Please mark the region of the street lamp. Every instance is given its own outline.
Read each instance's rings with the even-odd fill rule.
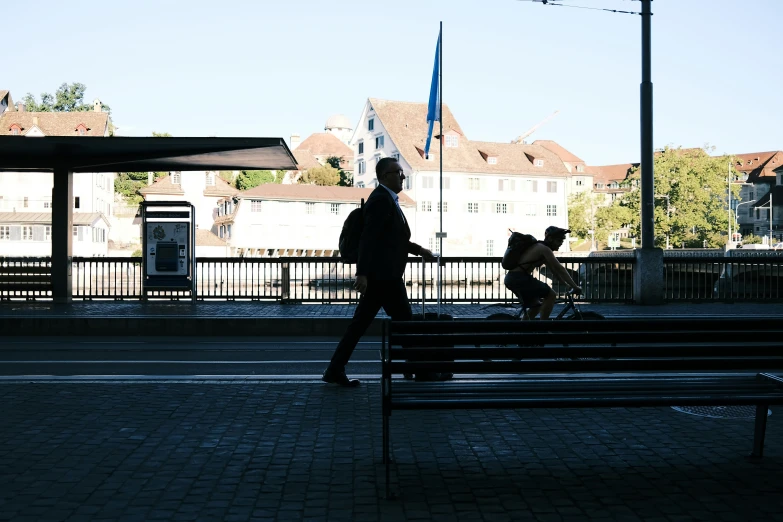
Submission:
[[[738,218],[739,214],[738,210],[741,205],[746,204],[750,204],[754,203],[759,200],[756,199],[745,202],[741,202],[736,205],[735,210],[735,217],[737,220],[737,229],[738,227]],[[727,242],[727,247],[728,249],[731,245],[731,238],[729,238],[729,242]]]

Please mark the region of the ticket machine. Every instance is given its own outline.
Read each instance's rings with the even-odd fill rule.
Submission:
[[[143,254],[142,259],[143,270],[142,287],[142,298],[146,299],[150,294],[161,296],[171,295],[172,290],[177,296],[182,292],[189,292],[192,299],[196,300],[195,219],[195,207],[187,202],[173,202],[151,201],[142,203],[141,210]]]

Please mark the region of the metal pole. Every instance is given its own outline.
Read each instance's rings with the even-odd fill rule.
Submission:
[[[653,160],[653,85],[651,79],[651,0],[642,0],[642,80],[640,88],[641,122],[641,221],[642,249],[654,249],[654,183]]]
[[[442,180],[443,176],[443,143],[444,139],[443,132],[443,103],[442,82],[443,60],[442,27],[442,21],[440,22],[439,43],[439,85],[438,89],[440,140],[440,171],[439,175],[440,195],[439,215],[440,223],[439,246],[439,258],[437,259],[438,277],[438,291],[437,318],[439,318],[441,313],[442,268],[441,261],[443,254],[443,184]]]
[[[770,197],[769,202],[770,206],[769,217],[769,245],[771,249],[773,242],[773,231],[772,226],[773,228],[772,220],[773,206],[772,193],[775,185],[771,185],[770,190]]]
[[[728,228],[727,249],[731,248],[732,236],[731,230],[732,212],[731,203],[732,199],[731,190],[731,163],[729,160],[728,165],[728,221]]]

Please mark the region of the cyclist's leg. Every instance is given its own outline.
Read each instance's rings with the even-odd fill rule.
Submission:
[[[543,321],[549,319],[551,313],[555,303],[556,297],[556,293],[552,289],[547,286],[548,292],[543,298],[543,302],[540,309],[540,317]]]

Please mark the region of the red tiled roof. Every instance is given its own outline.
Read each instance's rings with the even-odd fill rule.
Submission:
[[[359,203],[362,198],[367,199],[374,189],[370,188],[365,188],[330,186],[322,186],[298,184],[287,185],[275,184],[264,184],[239,193],[238,197],[242,199],[265,199],[295,201],[334,202],[348,202]],[[415,202],[404,193],[399,193],[400,206],[415,207]]]
[[[34,118],[37,118],[37,127],[47,136],[79,136],[77,128],[83,123],[86,130],[85,136],[94,137],[104,137],[107,133],[109,117],[107,113],[90,111],[80,112],[28,112],[8,111],[0,114],[0,135],[12,135],[11,127],[15,124],[21,128],[20,136],[26,134],[34,125]]]
[[[557,143],[551,140],[536,140],[531,144],[541,146],[549,150],[559,156],[562,161],[572,163],[585,163],[583,160],[573,154]]]

